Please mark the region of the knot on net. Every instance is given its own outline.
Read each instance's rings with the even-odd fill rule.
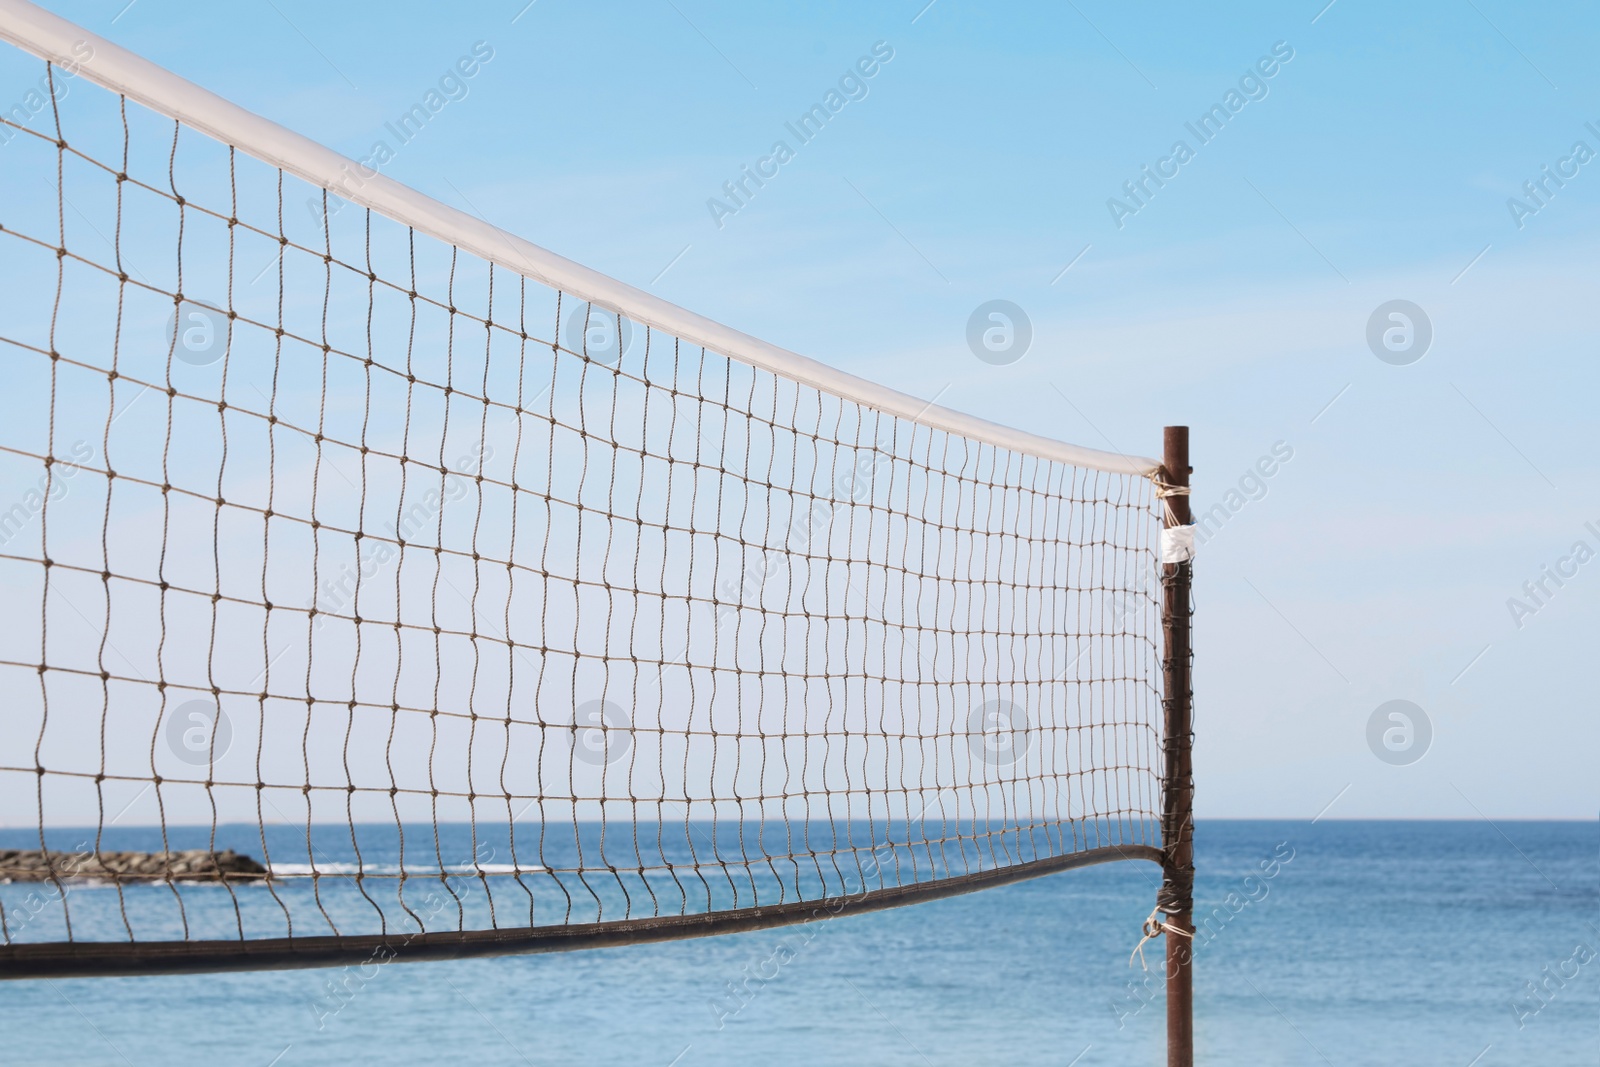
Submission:
[[[1141,931],[1142,935],[1130,955],[1129,962],[1130,968],[1136,956],[1143,971],[1149,970],[1144,954],[1144,945],[1160,936],[1163,932],[1192,939],[1193,934],[1175,925],[1163,918],[1164,908],[1159,904],[1142,923]]]

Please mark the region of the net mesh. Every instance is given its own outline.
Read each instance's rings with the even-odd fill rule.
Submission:
[[[1068,466],[922,426],[733,360],[553,290],[352,203],[64,71],[32,60],[45,102],[2,115],[5,392],[0,430],[1,675],[7,696],[0,761],[0,952],[31,943],[212,943],[560,927],[782,906],[1024,868],[1064,856],[1160,845],[1159,509],[1147,478]]]

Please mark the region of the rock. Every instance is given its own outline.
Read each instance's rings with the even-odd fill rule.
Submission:
[[[228,878],[263,879],[268,875],[267,868],[251,857],[239,854],[230,849],[216,855],[215,862],[219,871]]]
[[[214,853],[201,848],[176,852],[106,852],[80,851],[0,850],[0,881],[43,882],[56,880],[89,879],[115,881],[124,883],[178,881],[260,881],[267,877],[267,869],[252,858],[230,850]]]

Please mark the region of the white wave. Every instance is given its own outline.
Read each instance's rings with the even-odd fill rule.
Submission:
[[[512,864],[472,864],[448,865],[444,868],[411,866],[402,871],[398,864],[359,864],[340,862],[307,864],[303,863],[274,863],[270,865],[270,877],[278,879],[317,877],[344,877],[364,874],[368,876],[395,876],[403,873],[409,877],[421,877],[436,876],[442,873],[454,876],[475,876],[480,873],[491,875],[511,875],[544,871],[542,865],[520,866]]]

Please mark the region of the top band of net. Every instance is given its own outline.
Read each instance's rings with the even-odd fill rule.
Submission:
[[[7,376],[0,473],[18,503],[0,513],[0,672],[11,700],[0,750],[0,974],[115,973],[356,960],[384,946],[415,955],[530,950],[703,933],[908,901],[1108,858],[1160,858],[1159,526],[1154,461],[1069,446],[936,407],[757,341],[566,261],[351,163],[20,0],[0,0],[0,37],[29,52],[40,100],[0,115]],[[264,876],[218,874],[227,851],[259,858]]]

